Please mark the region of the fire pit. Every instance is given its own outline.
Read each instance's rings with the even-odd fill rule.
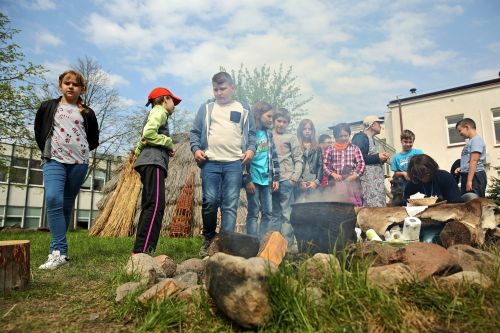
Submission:
[[[335,249],[339,251],[345,248],[346,245],[354,241],[355,237],[354,229],[356,222],[356,216],[353,204],[342,202],[305,202],[293,204],[290,220],[294,230],[300,252],[311,252],[312,254],[320,252],[324,253],[328,253]]]

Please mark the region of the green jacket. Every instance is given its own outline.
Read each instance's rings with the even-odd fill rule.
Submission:
[[[169,115],[167,110],[160,105],[156,105],[150,112],[145,126],[144,127],[142,136],[136,146],[135,153],[137,157],[134,167],[136,168],[141,165],[158,165],[167,171],[169,157],[167,151],[173,149],[173,143],[172,139],[169,135],[167,120]]]

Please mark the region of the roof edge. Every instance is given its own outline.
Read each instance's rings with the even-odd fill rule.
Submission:
[[[452,92],[465,90],[473,88],[492,85],[496,84],[500,84],[500,77],[495,79],[478,82],[471,84],[446,89],[428,93],[420,95],[417,95],[400,99],[393,100],[388,103],[388,106],[392,104],[414,100],[448,93]]]

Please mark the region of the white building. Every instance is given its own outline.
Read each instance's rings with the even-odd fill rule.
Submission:
[[[47,227],[44,193],[43,178],[39,149],[18,146],[7,144],[1,144],[5,148],[1,157],[3,162],[8,168],[0,171],[0,227],[15,226],[34,229]],[[107,181],[111,178],[112,172],[116,167],[117,163],[110,159],[101,159],[86,179],[75,202],[72,228],[81,227],[90,229],[92,220],[97,214],[98,210],[96,204],[102,197],[102,190]]]
[[[414,147],[422,149],[425,153],[433,157],[442,169],[450,171],[451,166],[455,160],[459,160],[465,141],[458,133],[455,128],[456,123],[463,118],[471,118],[476,122],[478,134],[485,140],[486,146],[487,177],[499,177],[500,163],[500,78],[490,80],[419,95],[415,94],[409,97],[390,101],[388,105],[388,109],[385,114],[386,142],[401,152],[400,135],[402,129],[408,129],[414,132],[416,136]]]

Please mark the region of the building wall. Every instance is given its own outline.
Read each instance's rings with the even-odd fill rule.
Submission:
[[[401,130],[400,121],[400,113],[404,129],[411,129],[416,135],[414,147],[423,149],[425,153],[433,157],[442,169],[449,171],[454,161],[460,157],[465,142],[449,142],[457,139],[457,133],[455,129],[456,120],[463,116],[463,118],[471,118],[477,123],[477,133],[485,139],[487,152],[486,161],[490,166],[487,171],[488,177],[498,177],[497,168],[500,168],[500,83],[482,86],[459,91],[454,91],[421,98],[417,96],[410,100],[401,102],[401,113],[398,103],[393,101],[388,106],[388,110],[385,115],[386,119],[387,142],[399,151],[401,150],[400,137]],[[495,134],[494,115],[498,116],[497,123],[497,133]]]
[[[47,227],[46,212],[44,201],[43,175],[40,163],[40,154],[38,149],[2,144],[3,150],[1,156],[3,163],[10,167],[6,170],[0,170],[0,227],[11,226],[18,226],[24,228],[34,228]],[[97,166],[88,176],[75,201],[74,212],[72,227],[78,226],[88,228],[92,227],[92,220],[98,213],[97,202],[103,197],[102,188],[111,177],[118,164],[117,160],[104,159],[99,161]]]

